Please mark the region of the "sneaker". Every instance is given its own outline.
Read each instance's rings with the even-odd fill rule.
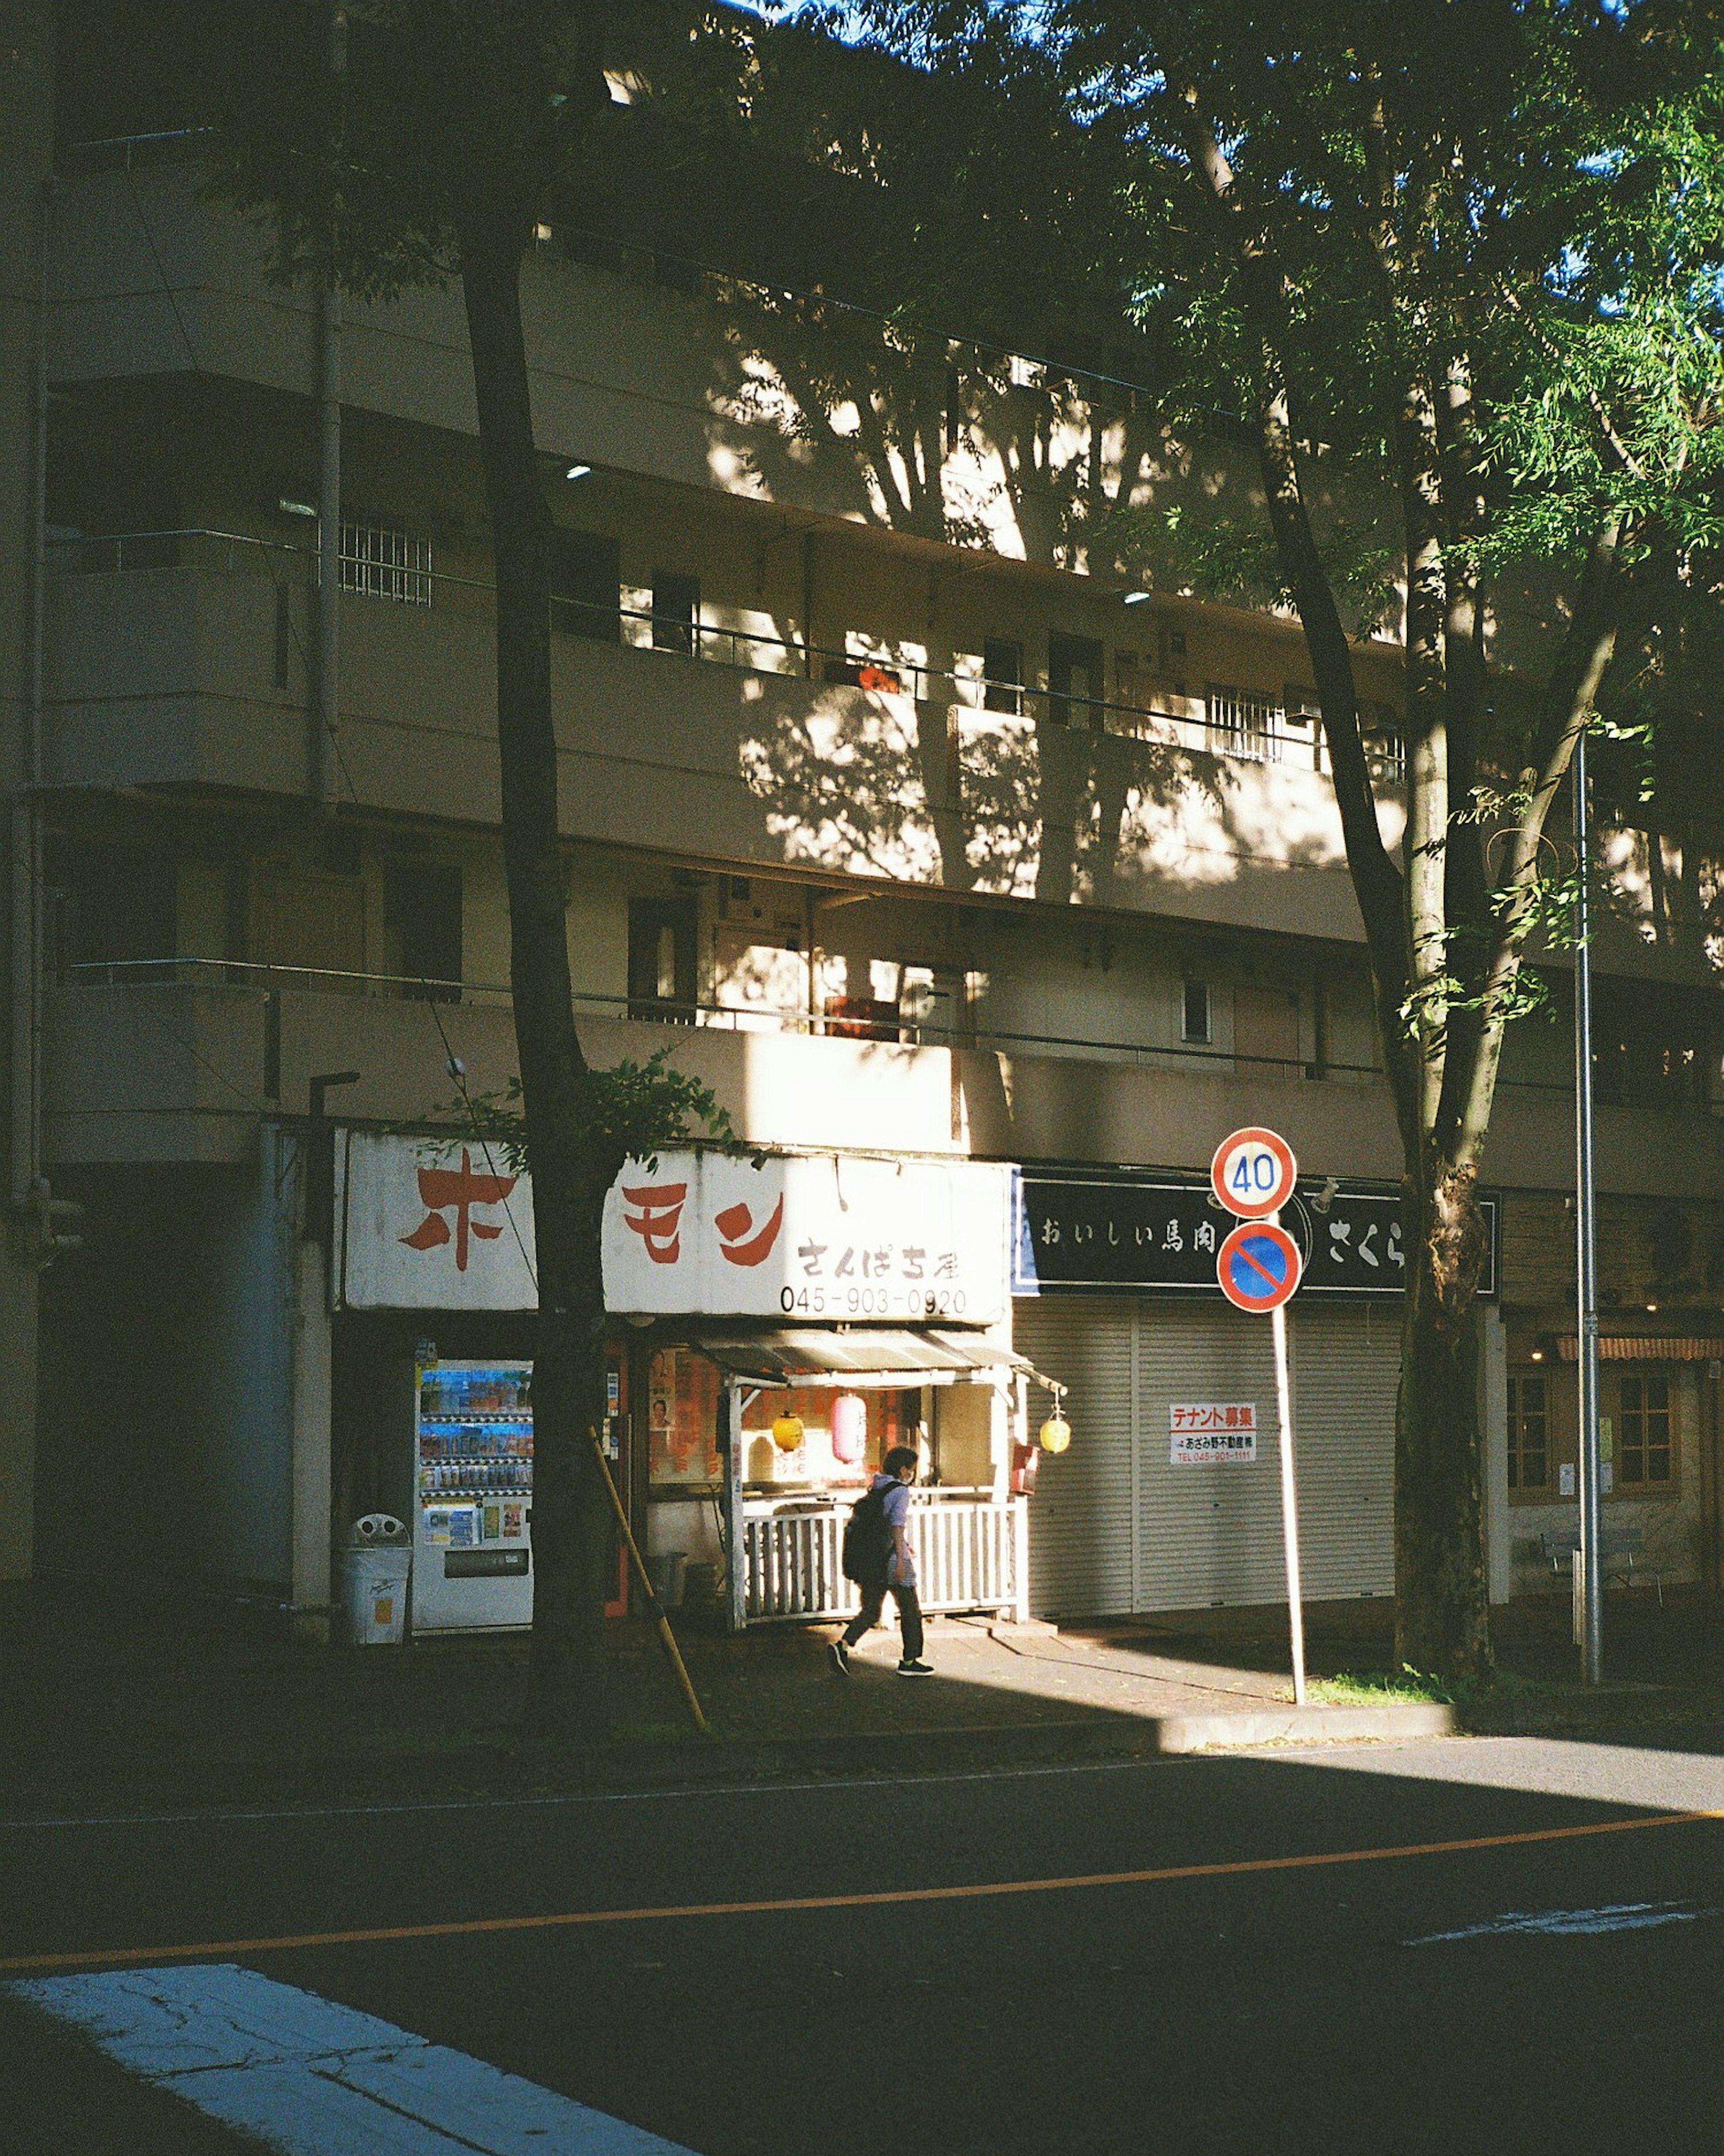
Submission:
[[[839,1637],[830,1642],[829,1655],[834,1672],[843,1677],[850,1675],[850,1658],[849,1647],[843,1638]]]
[[[931,1666],[919,1659],[906,1659],[900,1661],[897,1666],[897,1674],[903,1676],[922,1677],[930,1676],[935,1673]]]

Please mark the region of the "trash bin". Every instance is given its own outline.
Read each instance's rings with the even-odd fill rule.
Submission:
[[[360,1645],[400,1644],[403,1638],[412,1551],[405,1524],[391,1515],[373,1512],[354,1522],[348,1547],[342,1555],[342,1588],[350,1643]]]
[[[645,1562],[654,1594],[661,1607],[666,1609],[680,1609],[683,1600],[686,1553],[680,1552],[667,1552],[650,1555]]]

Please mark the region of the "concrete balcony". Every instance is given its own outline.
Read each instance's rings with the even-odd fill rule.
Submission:
[[[1093,904],[1352,941],[1358,932],[1331,789],[1310,740],[1231,741],[1198,715],[1130,711],[1026,692],[1022,717],[973,708],[971,686],[932,673],[892,687],[808,680],[800,651],[723,629],[702,629],[695,655],[557,634],[552,642],[563,823],[569,835],[723,861],[1064,904]],[[198,532],[156,541],[193,558],[172,566],[88,569],[52,580],[49,629],[48,777],[59,785],[127,784],[296,796],[306,792],[312,759],[304,655],[314,642],[301,559],[252,541]],[[490,594],[439,577],[429,607],[344,595],[339,771],[345,797],[366,809],[494,825],[499,820]]]
[[[1381,1081],[1362,1070],[1312,1080],[1290,1066],[1253,1065],[1208,1053],[999,1038],[958,1045],[842,1039],[810,1034],[806,1019],[787,1015],[774,1031],[768,1014],[706,1010],[688,1026],[631,1019],[595,1003],[577,1014],[585,1053],[601,1065],[671,1046],[678,1067],[710,1084],[742,1137],[765,1144],[1203,1168],[1227,1129],[1265,1122],[1289,1136],[1307,1173],[1393,1180],[1401,1172],[1398,1137]],[[351,992],[304,985],[305,976],[207,966],[179,978],[88,980],[51,992],[45,1013],[47,1139],[56,1166],[249,1159],[259,1117],[305,1116],[314,1073],[357,1069],[362,1079],[337,1096],[342,1119],[383,1122],[452,1120],[449,1055],[459,1056],[474,1092],[500,1089],[516,1069],[512,1016],[500,991],[469,991],[459,1004],[407,999],[354,976]],[[1724,1122],[1702,1111],[1603,1109],[1598,1111],[1600,1186],[1608,1190],[1693,1201],[1724,1198]],[[1507,1188],[1562,1193],[1572,1183],[1572,1104],[1561,1090],[1505,1085],[1500,1092],[1486,1178]]]

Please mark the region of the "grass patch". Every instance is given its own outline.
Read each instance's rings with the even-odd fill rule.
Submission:
[[[1348,1706],[1434,1703],[1463,1707],[1489,1700],[1496,1701],[1549,1691],[1557,1688],[1500,1670],[1489,1677],[1449,1680],[1403,1666],[1397,1671],[1342,1672],[1313,1682],[1311,1691],[1321,1703]]]

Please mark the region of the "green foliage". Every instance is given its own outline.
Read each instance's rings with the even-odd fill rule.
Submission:
[[[731,1152],[745,1151],[724,1108],[706,1083],[672,1066],[670,1048],[665,1046],[641,1061],[624,1058],[613,1066],[589,1068],[580,1082],[581,1109],[576,1137],[582,1157],[601,1170],[606,1185],[626,1161],[639,1161],[652,1170],[659,1148],[698,1143]],[[487,1093],[464,1092],[441,1111],[496,1149],[515,1173],[531,1173],[531,1161],[521,1081],[517,1075],[502,1090]]]

